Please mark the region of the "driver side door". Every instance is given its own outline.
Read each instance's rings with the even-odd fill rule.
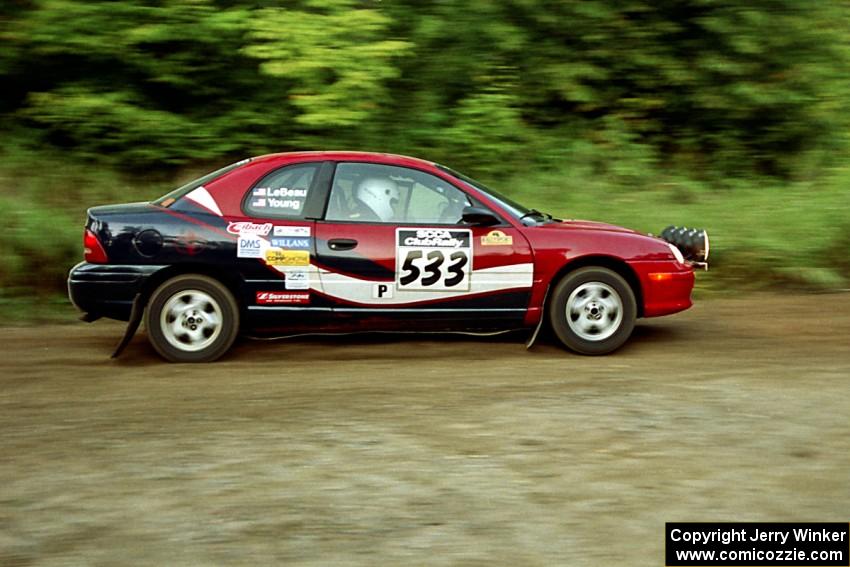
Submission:
[[[333,307],[335,318],[358,328],[367,320],[370,329],[408,329],[497,328],[521,326],[529,302],[533,273],[532,255],[526,239],[508,223],[485,227],[465,225],[461,221],[462,209],[476,203],[460,189],[441,177],[417,169],[381,164],[349,162],[337,164],[325,218],[316,223],[316,255],[323,292]],[[387,202],[376,202],[366,189],[380,188],[391,202],[392,216],[387,215]],[[380,214],[363,214],[370,203]]]

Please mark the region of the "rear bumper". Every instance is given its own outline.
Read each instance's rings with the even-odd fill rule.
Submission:
[[[68,279],[68,294],[71,301],[80,311],[96,316],[105,317],[128,321],[134,298],[142,289],[150,276],[166,266],[158,265],[124,265],[92,264],[83,261],[71,269]]]
[[[638,273],[643,293],[644,306],[643,317],[655,317],[671,314],[685,310],[692,306],[691,294],[695,281],[694,271],[691,267],[673,262],[648,262],[641,265]]]

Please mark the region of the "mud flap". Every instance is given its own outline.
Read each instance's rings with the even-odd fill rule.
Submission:
[[[144,311],[144,304],[141,297],[141,294],[137,294],[133,301],[129,320],[124,335],[110,358],[117,358],[127,346],[137,330],[141,322]]]
[[[547,289],[543,299],[541,310],[541,315],[540,320],[537,325],[531,336],[526,344],[526,349],[528,350],[532,347],[536,340],[541,330],[545,320],[546,315],[545,308],[546,310],[548,296],[551,286],[551,284]]]

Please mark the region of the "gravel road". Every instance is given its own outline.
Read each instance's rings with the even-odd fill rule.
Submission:
[[[615,355],[593,358],[569,354],[548,341],[526,352],[523,334],[484,339],[378,336],[240,342],[223,361],[209,365],[172,365],[161,362],[140,332],[119,360],[108,358],[124,327],[114,322],[0,329],[0,566],[361,565],[663,565],[663,529],[666,521],[848,521],[850,506],[850,293],[703,300],[687,313],[639,323],[631,342]]]

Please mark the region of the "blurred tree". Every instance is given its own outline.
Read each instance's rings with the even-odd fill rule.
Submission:
[[[91,159],[120,161],[122,167],[144,166],[159,162],[177,164],[193,159],[207,159],[242,151],[246,146],[269,147],[279,124],[291,118],[292,111],[258,73],[256,62],[240,53],[250,10],[237,7],[221,10],[211,0],[165,1],[153,6],[145,2],[43,0],[20,12],[12,32],[6,33],[3,40],[14,47],[20,60],[5,68],[13,84],[26,93],[16,114],[29,126],[38,130],[50,141]]]
[[[296,122],[311,129],[326,130],[336,127],[354,127],[365,123],[383,106],[391,104],[392,98],[386,87],[386,81],[399,75],[393,61],[411,47],[408,42],[386,39],[392,20],[378,11],[362,7],[366,3],[353,0],[307,0],[302,10],[279,8],[264,8],[252,13],[248,42],[242,51],[262,61],[260,72],[271,77],[288,79],[290,88],[278,94],[283,100],[289,99],[299,111],[295,118]]]
[[[120,162],[122,168],[210,159],[303,147],[353,147],[414,153],[490,172],[532,166],[534,159],[569,167],[571,160],[591,161],[599,174],[681,167],[693,175],[717,176],[763,174],[788,176],[816,169],[828,154],[848,145],[847,91],[850,86],[850,6],[845,3],[754,0],[744,5],[734,0],[506,0],[293,0],[286,2],[227,0],[106,1],[22,0],[0,6],[0,77],[7,86],[0,94],[0,111],[8,132],[46,142],[92,160]]]

